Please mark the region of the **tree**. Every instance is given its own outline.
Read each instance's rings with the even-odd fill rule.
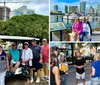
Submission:
[[[48,40],[49,32],[49,17],[47,16],[37,14],[33,14],[31,15],[27,15],[15,16],[10,19],[6,21],[0,21],[0,35],[6,35],[21,36],[25,36],[32,37],[41,38],[39,39],[47,38]]]

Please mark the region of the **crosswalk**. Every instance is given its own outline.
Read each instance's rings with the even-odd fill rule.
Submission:
[[[87,85],[91,85],[91,82],[90,81],[86,81],[85,85],[86,84]],[[77,85],[84,85],[81,83],[79,84]]]

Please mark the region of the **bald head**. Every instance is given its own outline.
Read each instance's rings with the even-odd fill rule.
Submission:
[[[86,18],[84,17],[82,17],[82,22],[86,22]]]

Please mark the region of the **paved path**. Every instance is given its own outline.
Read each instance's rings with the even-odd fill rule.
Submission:
[[[70,68],[69,66],[69,73],[67,81],[67,85],[74,85],[76,77],[76,74],[75,69],[72,65]],[[88,66],[85,68],[86,76],[86,85],[90,85],[90,75],[89,77],[90,73],[90,66]],[[79,80],[78,85],[83,85],[81,80]]]

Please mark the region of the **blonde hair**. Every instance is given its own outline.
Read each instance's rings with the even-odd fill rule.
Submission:
[[[100,60],[100,53],[96,53],[94,57],[95,60]]]

